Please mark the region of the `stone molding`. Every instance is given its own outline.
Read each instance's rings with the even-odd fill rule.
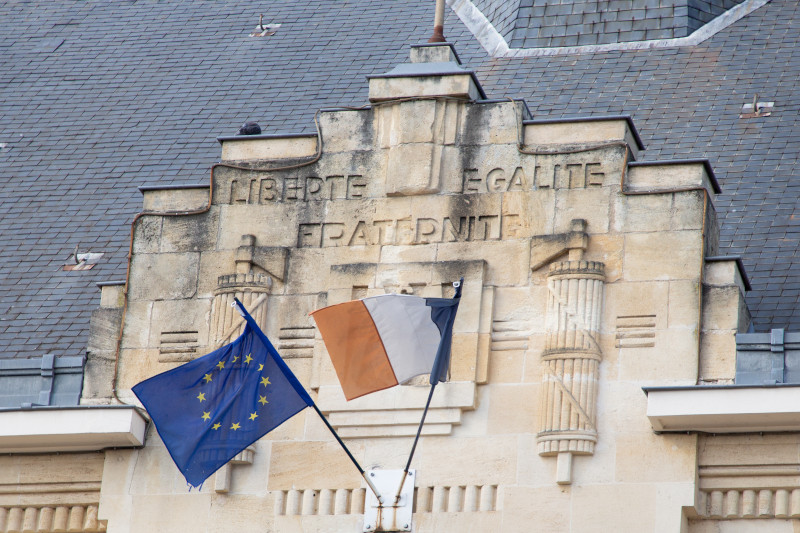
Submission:
[[[98,504],[86,505],[28,506],[0,507],[0,533],[12,533],[27,532],[48,533],[66,532],[87,533],[106,532],[106,522],[98,519]]]
[[[366,494],[364,487],[355,489],[297,489],[273,491],[275,516],[306,516],[359,515],[364,513]],[[494,484],[478,485],[446,486],[442,485],[415,487],[414,505],[415,513],[464,513],[496,511],[498,500],[498,485]]]

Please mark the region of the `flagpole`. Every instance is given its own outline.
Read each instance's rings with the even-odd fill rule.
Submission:
[[[379,507],[383,505],[383,499],[378,490],[366,475],[363,469],[344,443],[338,434],[328,421],[315,403],[311,405],[317,413],[338,442],[347,454],[350,459],[359,471],[362,477],[375,495],[379,503]]]
[[[409,471],[410,467],[417,444],[420,437],[421,433],[431,401],[437,383],[433,383],[430,390],[429,394],[414,441],[411,450],[407,463],[404,469],[403,473],[394,501],[394,506],[398,503],[401,495],[405,480]]]
[[[381,508],[383,504],[383,499],[378,490],[366,475],[363,469],[344,443],[338,434],[325,417],[316,404],[303,388],[306,403],[312,407],[317,413],[356,467],[365,481],[376,497]],[[254,327],[261,335],[266,344],[272,347],[271,343],[264,333],[260,329],[246,310],[243,304],[236,298],[234,298],[234,304],[238,309],[243,318],[248,322],[248,318],[253,321]],[[281,363],[285,364],[281,358]],[[298,387],[303,387],[298,383]]]
[[[432,398],[437,383],[446,379],[447,369],[442,368],[445,359],[440,352],[437,355],[432,372],[430,377],[431,387],[421,419],[404,471],[394,500],[394,506],[398,503],[401,495],[403,486],[409,470],[416,449]],[[460,299],[465,278],[461,277],[459,281],[452,284],[455,289],[454,299]],[[452,336],[452,328],[446,334]],[[449,325],[452,326],[452,321]],[[450,363],[448,358],[447,363]]]

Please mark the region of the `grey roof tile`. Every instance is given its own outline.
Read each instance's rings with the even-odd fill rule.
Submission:
[[[6,355],[77,355],[85,351],[90,313],[99,304],[96,282],[124,277],[130,221],[142,204],[136,186],[145,183],[195,183],[203,180],[219,155],[216,136],[233,133],[244,120],[257,119],[268,132],[311,132],[316,108],[366,103],[366,74],[386,71],[407,58],[408,45],[426,41],[430,33],[431,5],[427,0],[384,2],[365,0],[356,11],[349,3],[319,0],[309,3],[273,0],[264,11],[270,20],[284,24],[272,38],[252,39],[247,36],[257,21],[249,1],[144,0],[112,4],[99,0],[66,0],[59,2],[10,0],[0,4],[0,73],[0,141],[10,143],[0,154],[0,300],[0,339]],[[631,113],[647,147],[645,160],[708,156],[724,190],[715,203],[721,226],[721,252],[742,254],[754,289],[747,297],[758,330],[780,327],[800,330],[800,240],[798,199],[800,195],[800,125],[796,119],[800,104],[796,81],[800,75],[800,37],[794,29],[800,21],[800,7],[791,0],[774,0],[700,45],[681,48],[510,59],[490,59],[454,14],[448,10],[445,33],[467,65],[476,70],[489,97],[524,97],[537,118],[555,118],[593,114]],[[77,244],[105,252],[104,262],[88,272],[65,272],[58,270]],[[504,21],[507,36],[525,34],[510,1],[474,0]],[[739,120],[740,108],[757,94],[776,105],[772,117]],[[41,37],[45,27],[49,37],[65,40],[54,52],[36,52],[30,44]],[[541,3],[522,0],[519,4],[537,18]],[[633,12],[621,8],[609,19],[635,18]],[[81,22],[76,25],[53,25],[67,16]],[[659,30],[659,26],[631,26],[629,31]],[[557,16],[574,17],[574,9]]]

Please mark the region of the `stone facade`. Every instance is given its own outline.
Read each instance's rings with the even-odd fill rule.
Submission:
[[[346,403],[309,312],[326,305],[389,292],[441,297],[452,295],[451,281],[466,278],[454,331],[450,382],[438,385],[414,462],[413,531],[588,531],[672,532],[789,530],[787,518],[800,513],[795,436],[700,436],[696,433],[655,434],[648,418],[644,386],[730,384],[735,373],[735,332],[748,329],[741,276],[734,260],[717,259],[713,174],[705,162],[636,163],[641,145],[628,118],[551,122],[530,120],[522,102],[485,100],[475,75],[459,65],[449,46],[412,47],[411,62],[370,80],[370,108],[321,110],[318,136],[263,136],[222,138],[222,162],[213,168],[209,187],[145,189],[143,214],[135,221],[128,286],[107,285],[95,317],[84,403],[138,402],[129,389],[137,382],[203,354],[237,336],[241,323],[228,304],[237,295],[247,306],[365,469],[402,469],[429,390],[425,378]],[[64,456],[5,457],[0,479],[0,531],[362,531],[367,494],[361,477],[312,411],[307,409],[240,454],[196,491],[189,491],[152,426],[143,448]],[[61,483],[59,475],[71,486],[50,492],[45,483]],[[748,441],[748,454],[736,452],[743,439]]]

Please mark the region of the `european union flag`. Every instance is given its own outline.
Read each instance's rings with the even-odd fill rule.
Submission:
[[[141,382],[132,389],[146,408],[175,463],[191,486],[200,486],[207,478],[248,446],[306,407],[313,405],[313,401],[250,315],[242,308],[246,322],[244,333],[231,343],[195,360]]]

